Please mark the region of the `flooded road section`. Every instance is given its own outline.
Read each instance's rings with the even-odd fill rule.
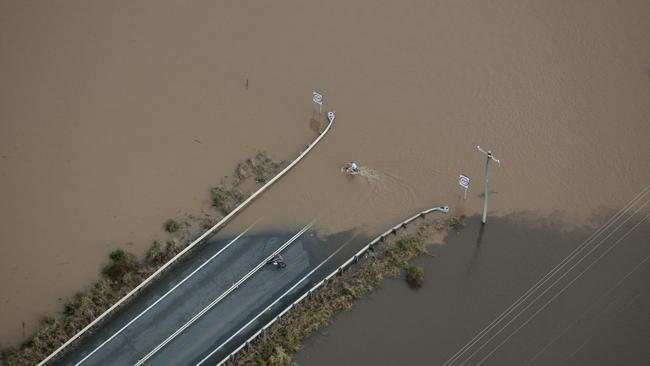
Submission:
[[[179,5],[151,0],[128,4],[70,1],[54,3],[0,2],[0,246],[0,345],[16,344],[30,334],[41,315],[61,312],[63,300],[96,280],[109,251],[120,246],[142,255],[153,239],[164,237],[161,228],[164,219],[208,209],[208,191],[243,158],[265,149],[279,160],[291,158],[313,138],[311,91],[319,88],[325,95],[325,110],[336,109],[336,124],[317,149],[235,221],[233,231],[260,217],[270,217],[281,225],[294,225],[306,218],[323,215],[322,231],[333,233],[358,228],[374,235],[410,213],[443,203],[471,215],[479,210],[484,159],[475,146],[492,149],[503,165],[493,170],[490,211],[501,215],[528,210],[544,216],[552,212],[579,223],[600,207],[618,207],[650,181],[650,73],[650,45],[649,2],[641,0],[618,3],[595,1],[586,6],[565,1],[480,3],[457,1],[332,1],[312,4],[297,0],[268,4],[220,1]],[[350,180],[340,172],[341,164],[355,159],[369,174]],[[461,172],[472,178],[467,202],[460,202],[456,179]]]
[[[492,219],[481,233],[480,216],[468,218],[467,226],[449,235],[445,244],[432,247],[432,257],[422,256],[414,262],[424,268],[424,286],[418,291],[410,289],[403,280],[387,280],[379,290],[360,302],[350,311],[337,316],[332,325],[308,339],[297,358],[300,365],[582,365],[641,365],[650,357],[647,345],[650,328],[650,294],[648,290],[650,275],[650,226],[647,197],[615,220],[604,222],[615,212],[599,213],[592,219],[593,227],[577,229],[553,217],[519,213]],[[643,203],[647,209],[635,212]]]
[[[331,236],[324,236],[318,233],[318,220],[301,224],[302,228],[287,228],[280,231],[268,229],[269,220],[259,219],[234,237],[218,234],[178,262],[171,271],[162,274],[160,280],[145,288],[140,295],[120,307],[111,317],[88,333],[82,340],[50,363],[57,365],[115,365],[168,364],[179,365],[217,364],[260,328],[352,255],[369,240],[358,233],[344,232]],[[271,264],[270,260],[280,254],[285,265],[280,268]]]

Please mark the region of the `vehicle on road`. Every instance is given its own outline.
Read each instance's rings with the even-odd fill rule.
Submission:
[[[286,263],[284,261],[283,257],[279,254],[278,254],[272,258],[269,262],[269,264],[271,264],[275,266],[276,268],[281,269],[286,267]]]

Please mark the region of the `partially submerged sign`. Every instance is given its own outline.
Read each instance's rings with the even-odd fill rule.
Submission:
[[[323,95],[316,91],[313,91],[313,102],[317,104],[322,105],[323,101]]]
[[[461,175],[460,173],[458,182],[460,186],[465,187],[463,188],[468,189],[470,184],[470,179],[469,177],[462,174]]]
[[[463,199],[466,199],[467,193],[470,183],[470,179],[468,176],[461,174],[459,176],[458,182],[460,186],[464,188],[464,194]]]

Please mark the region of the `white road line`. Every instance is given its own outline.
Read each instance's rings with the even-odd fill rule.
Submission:
[[[628,231],[594,261],[582,271],[559,291],[540,308],[534,313],[522,324],[518,327],[477,363],[476,366],[481,365],[486,360],[514,335],[525,326],[538,314],[542,311],[552,302],[566,290],[585,273],[597,263],[614,248],[643,222],[647,220],[650,215],[647,215]],[[470,359],[477,352],[490,342],[491,338],[480,348],[473,353],[465,362]],[[634,270],[647,261],[650,256],[647,256],[644,260],[635,267]],[[527,309],[524,309],[517,317],[523,313]],[[510,322],[501,329],[502,331]]]
[[[156,353],[177,336],[186,329],[207,312],[243,283],[271,260],[275,256],[291,244],[306,231],[313,226],[316,220],[313,220],[279,248],[262,261],[253,269],[244,276],[223,293],[214,300],[187,322],[183,326],[178,329],[146,355],[139,360],[134,366],[139,366],[143,364]]]
[[[252,319],[226,340],[217,347],[209,354],[205,357],[198,363],[194,366],[199,366],[202,364],[217,352],[226,344],[229,342],[265,313],[274,306],[287,295],[291,292],[301,283],[313,274],[317,270],[333,257],[342,249],[350,243],[353,240],[351,239],[342,245],[335,251],[326,258],[306,275],[298,281],[289,289],[279,297],[272,303],[260,312]]]
[[[153,303],[116,332],[103,342],[91,352],[74,365],[76,366],[80,365],[109,342],[121,333],[128,327],[175,290],[220,254],[228,248],[252,228],[257,222],[252,224],[236,237],[192,272]]]
[[[443,364],[442,366],[447,366],[453,363],[464,354],[467,350],[473,346],[507,316],[511,313],[554,276],[558,273],[584,249],[599,236],[603,233],[621,217],[625,215],[638,201],[641,201],[643,196],[647,193],[650,186],[646,187],[605,223],[588,238],[577,247],[541,279],[521,296],[502,313]]]

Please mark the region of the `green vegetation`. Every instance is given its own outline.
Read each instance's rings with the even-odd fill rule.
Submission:
[[[240,191],[236,188],[227,188],[223,185],[219,185],[211,189],[211,199],[213,207],[219,209],[224,215],[229,213],[240,203],[244,200],[245,195]]]
[[[291,355],[298,350],[303,339],[317,330],[329,324],[333,316],[338,312],[350,309],[355,301],[380,284],[385,276],[398,276],[406,270],[407,281],[411,276],[416,284],[422,284],[422,268],[409,265],[409,261],[419,255],[426,252],[427,242],[435,232],[443,230],[453,223],[460,222],[460,219],[453,218],[449,220],[438,220],[433,223],[422,223],[414,234],[398,236],[392,240],[387,239],[382,245],[375,246],[374,250],[369,252],[352,268],[345,271],[341,276],[335,277],[325,286],[321,287],[309,298],[303,301],[267,330],[266,335],[253,341],[250,348],[239,353],[230,364],[245,365],[291,366],[296,364]]]
[[[146,256],[147,261],[152,264],[160,263],[165,261],[166,255],[166,251],[160,242],[154,241],[148,250]]]
[[[225,203],[227,199],[228,195],[228,193],[223,186],[219,186],[212,188],[210,192],[211,194],[212,205],[216,208],[221,208]]]
[[[63,316],[58,318],[45,318],[41,323],[40,329],[21,345],[20,349],[10,349],[4,350],[0,359],[0,366],[19,365],[35,365],[106,310],[169,259],[179,252],[183,247],[178,241],[169,241],[165,247],[159,241],[154,241],[147,253],[147,260],[138,262],[133,254],[121,249],[117,249],[109,253],[110,263],[102,270],[103,276],[94,286],[87,290],[79,293],[65,302]]]
[[[252,176],[255,178],[255,182],[260,183],[265,183],[272,176],[276,174],[281,165],[282,164],[274,161],[264,152],[259,152],[253,157],[247,159],[236,167],[234,174],[237,180],[232,185],[237,186],[243,182],[243,181]]]
[[[460,216],[453,216],[449,218],[446,222],[446,225],[451,228],[455,230],[462,228],[464,224],[463,221],[466,217],[462,215]]]
[[[406,280],[409,285],[413,288],[419,288],[422,286],[423,278],[423,271],[421,267],[414,265],[409,265],[406,272]]]
[[[47,317],[42,320],[40,329],[29,339],[22,344],[19,350],[13,349],[4,351],[0,360],[0,365],[20,365],[35,365],[43,359],[52,351],[84,327],[119,298],[120,292],[115,290],[108,279],[102,278],[89,290],[79,293],[65,303],[63,317],[55,318]]]
[[[103,272],[107,277],[115,282],[122,282],[127,283],[131,281],[131,276],[124,277],[128,273],[134,270],[137,266],[136,260],[134,255],[121,249],[118,249],[111,252],[109,256],[112,261],[113,262],[104,268]]]
[[[164,230],[171,234],[177,232],[180,228],[180,224],[176,221],[172,219],[168,219],[164,224]]]
[[[281,166],[281,163],[274,162],[266,153],[258,152],[255,156],[244,161],[238,164],[234,171],[234,178],[228,181],[224,181],[219,185],[210,190],[212,206],[219,210],[224,215],[228,214],[239,204],[245,199],[246,195],[238,189],[240,187],[252,177],[255,183],[260,184],[267,182],[270,177],[276,174]]]
[[[114,262],[121,262],[125,261],[127,256],[125,252],[121,249],[118,249],[113,251],[109,254],[109,258]]]

